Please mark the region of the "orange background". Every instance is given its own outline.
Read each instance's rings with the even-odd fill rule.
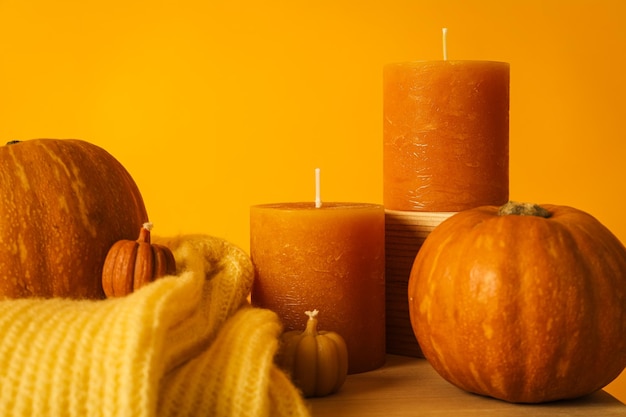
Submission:
[[[248,250],[248,212],[250,204],[314,199],[313,169],[322,168],[322,199],[382,203],[382,65],[393,61],[442,59],[441,27],[448,27],[448,59],[500,60],[511,63],[510,186],[512,199],[576,206],[593,214],[626,243],[623,197],[626,193],[626,142],[624,135],[626,84],[623,55],[626,45],[626,3],[613,0],[498,0],[488,1],[466,0],[318,0],[314,1],[178,0],[0,0],[0,141],[41,137],[86,139],[107,149],[127,167],[140,187],[157,234],[201,232],[224,237]],[[607,389],[626,401],[626,376],[622,376]]]

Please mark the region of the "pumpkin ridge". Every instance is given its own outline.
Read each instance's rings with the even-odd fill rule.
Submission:
[[[131,281],[132,287],[131,292],[142,287],[152,281],[154,271],[154,251],[150,244],[146,242],[140,242],[136,244],[137,248],[136,252],[132,258],[135,258],[133,278]]]
[[[116,289],[116,294],[126,294],[132,292],[134,288],[134,282],[132,279],[124,280],[119,279],[119,277],[133,277],[135,272],[135,267],[134,263],[129,261],[135,259],[140,245],[133,243],[128,243],[123,246],[124,251],[116,259],[117,268],[114,277],[114,285]]]

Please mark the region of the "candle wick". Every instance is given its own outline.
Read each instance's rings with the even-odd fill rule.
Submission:
[[[318,208],[322,207],[320,187],[320,168],[316,168],[315,171],[315,207]]]
[[[442,28],[442,32],[443,48],[443,59],[446,60],[447,60],[447,28]]]

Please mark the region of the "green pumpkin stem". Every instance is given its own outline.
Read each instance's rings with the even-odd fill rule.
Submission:
[[[552,217],[549,211],[537,204],[511,201],[510,201],[505,204],[499,208],[498,213],[499,216],[512,215],[528,216],[532,216],[546,218]]]

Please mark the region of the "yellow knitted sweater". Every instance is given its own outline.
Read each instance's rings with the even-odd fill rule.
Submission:
[[[162,278],[126,297],[99,301],[80,301],[61,299],[40,300],[26,299],[0,301],[0,413],[3,417],[88,416],[309,416],[309,411],[303,399],[287,377],[272,363],[282,325],[272,311],[250,307],[246,300],[253,278],[253,270],[247,254],[225,241],[202,234],[168,239],[152,239],[170,247],[174,252],[179,270],[176,276]]]

